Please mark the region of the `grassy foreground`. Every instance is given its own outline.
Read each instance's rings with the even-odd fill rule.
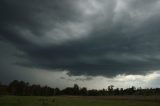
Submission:
[[[160,106],[160,97],[150,96],[114,96],[106,97],[102,96],[96,97],[92,97],[72,96],[65,96],[49,97],[45,97],[27,96],[0,96],[0,106]]]

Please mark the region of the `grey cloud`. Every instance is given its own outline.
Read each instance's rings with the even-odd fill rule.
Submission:
[[[22,58],[27,60],[26,62],[22,61],[15,63],[21,66],[52,70],[57,69],[62,70],[68,70],[70,75],[93,75],[114,76],[118,74],[144,74],[154,70],[160,69],[159,46],[160,46],[159,39],[160,30],[158,30],[160,21],[159,19],[160,13],[157,11],[160,10],[157,5],[159,0],[133,0],[135,1],[127,0],[116,0],[112,1],[106,0],[100,2],[97,0],[88,0],[88,5],[92,7],[78,7],[80,3],[85,4],[86,1],[78,0],[80,1],[64,0],[60,1],[56,0],[48,0],[44,1],[40,0],[28,1],[18,0],[12,1],[6,0],[2,0],[0,4],[2,9],[0,11],[1,16],[0,21],[2,23],[0,26],[0,34],[2,38],[7,40],[17,47],[17,48],[25,54],[16,54],[17,58]],[[117,7],[119,2],[124,2],[126,7]],[[89,9],[87,14],[85,13],[85,9]]]

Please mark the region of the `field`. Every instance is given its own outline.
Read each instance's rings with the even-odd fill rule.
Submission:
[[[84,96],[62,96],[52,97],[48,97],[24,96],[0,96],[0,106],[160,106],[160,97],[152,96],[114,96],[106,97],[102,96],[96,97],[88,96],[82,97]]]

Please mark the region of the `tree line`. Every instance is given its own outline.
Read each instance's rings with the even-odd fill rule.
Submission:
[[[88,90],[86,87],[80,87],[76,84],[75,83],[73,87],[68,87],[64,89],[60,90],[59,88],[54,88],[47,86],[42,86],[34,84],[32,84],[32,85],[27,82],[15,80],[13,81],[7,85],[1,84],[0,82],[0,95],[8,95],[25,96],[52,96],[65,95],[82,96],[105,96],[122,95],[160,95],[160,88],[150,88],[142,89],[141,87],[137,88],[133,86],[129,88],[124,89],[122,88],[114,88],[114,86],[112,85],[108,86],[108,88],[99,90],[95,89]]]

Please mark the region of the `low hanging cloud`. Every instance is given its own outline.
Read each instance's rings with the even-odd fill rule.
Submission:
[[[68,75],[91,75],[95,76],[99,75],[108,76],[114,76],[118,74],[145,74],[155,70],[160,70],[160,39],[160,33],[159,29],[160,25],[160,0],[100,0],[102,1],[96,0],[48,0],[13,0],[15,1],[7,0],[1,0],[0,3],[0,39],[13,45],[23,54],[16,54],[16,58],[27,60],[25,61],[15,61],[15,65],[32,68],[36,68],[52,70],[61,70],[59,71],[68,70]]]

